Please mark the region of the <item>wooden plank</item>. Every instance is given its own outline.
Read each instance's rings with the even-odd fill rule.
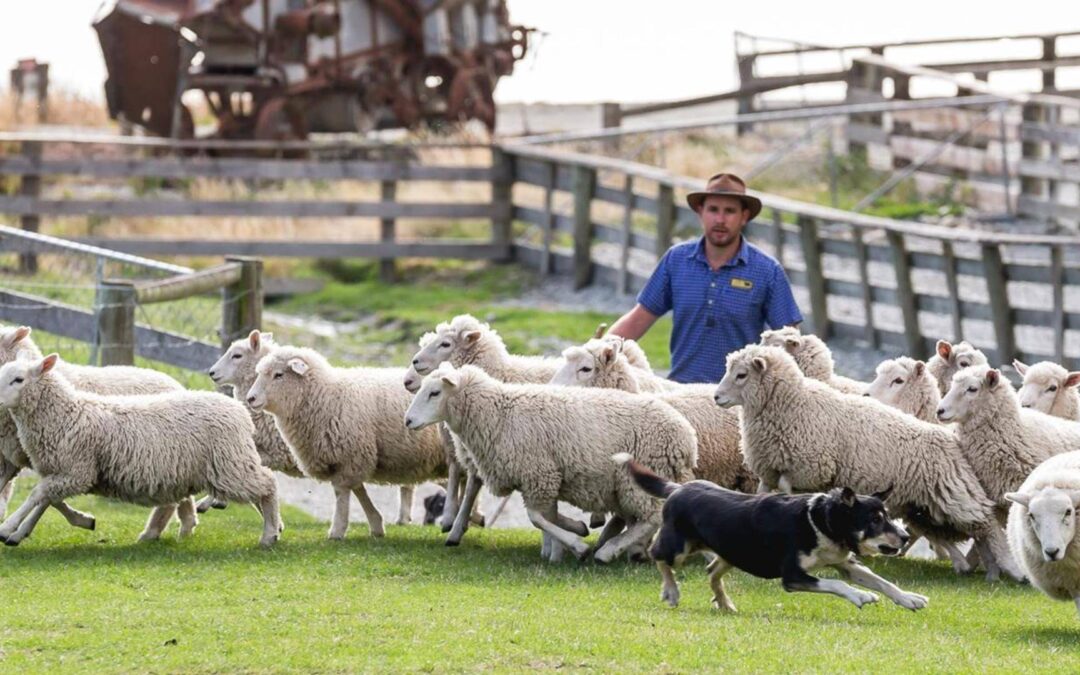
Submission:
[[[1051,250],[1051,263],[1050,272],[1052,291],[1053,318],[1051,325],[1054,343],[1053,352],[1056,363],[1061,363],[1064,359],[1065,323],[1064,296],[1064,272],[1063,251],[1060,246],[1053,246]]]
[[[142,357],[199,372],[204,372],[221,356],[221,348],[217,345],[208,344],[183,335],[155,329],[140,325],[135,325],[135,353]]]
[[[574,173],[574,216],[574,289],[580,289],[590,284],[592,273],[591,246],[593,235],[591,212],[592,199],[596,181],[596,171],[583,166],[576,166]]]
[[[988,295],[998,354],[1002,362],[1007,363],[1011,362],[1016,352],[1011,310],[1007,293],[1007,280],[999,246],[987,244],[982,247],[982,254]]]
[[[26,325],[38,330],[67,338],[84,342],[92,342],[96,333],[96,318],[94,313],[50,299],[14,291],[0,289],[0,319],[10,324]]]
[[[1021,140],[1027,142],[1048,142],[1064,144],[1080,144],[1080,129],[1074,126],[1063,126],[1034,121],[1024,121],[1020,126],[1020,132]]]
[[[19,188],[19,194],[21,198],[32,200],[40,198],[41,188],[40,176],[34,173],[23,174]],[[21,144],[24,155],[21,159],[31,163],[39,161],[42,153],[42,147],[40,143],[29,142]],[[37,270],[37,257],[31,253],[25,253],[20,256],[19,267],[21,273],[28,274],[34,274]],[[27,232],[38,232],[40,225],[40,219],[37,215],[29,214],[22,214],[20,218],[20,228]]]
[[[772,241],[774,257],[783,267],[784,263],[784,232],[782,214],[779,210],[773,209],[772,214],[773,229],[772,234]]]
[[[880,127],[863,123],[851,122],[846,127],[848,141],[864,144],[889,145],[890,141],[889,133]]]
[[[628,196],[623,188],[605,186],[597,184],[594,200],[625,208],[628,203],[632,204],[632,209],[656,215],[657,199],[639,194],[633,194]]]
[[[135,290],[138,304],[143,305],[175,300],[217,290],[240,281],[243,270],[239,264],[227,263],[222,265],[184,275],[179,275],[162,280],[141,282],[136,283]]]
[[[347,217],[400,218],[467,218],[490,219],[497,215],[496,206],[489,203],[399,203],[336,201],[297,201],[293,200],[267,201],[154,200],[146,199],[120,200],[52,200],[27,197],[0,196],[0,213],[41,215],[46,216],[97,216],[114,217],[137,216],[171,216],[210,217],[215,216],[324,218]]]
[[[876,342],[876,335],[874,326],[872,294],[868,271],[868,262],[867,253],[861,230],[853,227],[852,232],[854,241],[859,272],[861,291],[861,296],[865,319],[866,334],[865,338],[875,349],[879,346]]]
[[[546,277],[551,271],[551,250],[556,224],[556,214],[553,207],[554,188],[556,177],[557,165],[549,162],[546,167],[548,172],[547,186],[544,197],[544,207],[542,217],[543,239],[543,249],[540,267],[541,274]]]
[[[379,259],[379,279],[385,283],[393,283],[397,279],[395,258],[389,257]],[[395,240],[396,220],[391,217],[382,217],[380,221],[380,241],[386,244],[392,244]],[[380,197],[381,201],[388,204],[396,201],[397,183],[392,180],[385,180],[380,183]]]
[[[622,237],[620,255],[620,263],[617,290],[623,296],[628,293],[630,283],[629,264],[630,250],[632,243],[633,205],[633,177],[630,173],[625,176],[625,191],[626,204],[624,211],[622,227]]]
[[[510,260],[511,253],[510,249],[512,236],[512,188],[514,181],[514,165],[513,158],[498,147],[494,145],[491,150],[493,175],[491,181],[493,214],[492,219],[492,244],[500,248],[504,252],[497,260],[504,261]]]
[[[1057,161],[1042,161],[1022,160],[1017,163],[1017,173],[1021,176],[1063,181],[1080,182],[1080,164]]]
[[[1020,213],[1038,216],[1044,218],[1058,218],[1070,220],[1080,220],[1080,206],[1069,205],[1036,198],[1032,196],[1021,194],[1017,201],[1017,207]]]
[[[824,341],[830,337],[830,324],[827,312],[827,295],[819,248],[818,223],[814,218],[800,217],[798,222],[803,255],[806,267],[807,287],[810,298],[813,332]]]
[[[942,242],[945,274],[946,278],[946,286],[950,303],[949,313],[952,325],[952,341],[957,342],[963,340],[962,316],[955,254],[951,242],[944,240]]]
[[[393,244],[378,242],[292,241],[201,240],[81,238],[75,241],[110,247],[119,251],[141,254],[208,256],[241,255],[260,257],[383,258],[424,258],[495,259],[503,252],[487,240],[430,240],[419,242],[397,242]]]
[[[219,158],[148,158],[106,159],[91,157],[72,159],[38,159],[9,155],[0,157],[0,172],[12,175],[70,175],[97,179],[145,177],[149,178],[184,179],[201,177],[226,179],[263,180],[451,181],[460,182],[490,182],[499,172],[493,167],[434,165],[385,161],[255,159]]]
[[[911,279],[911,270],[903,235],[889,231],[887,235],[893,255],[893,266],[896,279],[897,292],[902,318],[908,353],[912,358],[923,359],[927,356],[923,349],[921,335],[919,326],[916,302]]]
[[[658,190],[657,207],[656,239],[654,252],[658,258],[662,257],[672,245],[672,241],[675,221],[675,207],[673,186],[661,182]]]

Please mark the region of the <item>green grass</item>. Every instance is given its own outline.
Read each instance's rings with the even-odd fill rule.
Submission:
[[[741,613],[727,616],[711,611],[705,572],[698,564],[682,573],[683,606],[673,611],[659,601],[659,576],[652,566],[621,563],[606,567],[569,561],[554,565],[539,562],[539,534],[529,530],[471,530],[460,548],[447,549],[434,527],[389,527],[386,539],[371,540],[363,526],[354,526],[343,543],[325,540],[326,526],[288,508],[284,537],[272,551],[258,550],[259,518],[251,509],[237,506],[205,515],[193,538],[177,542],[174,526],[160,543],[135,544],[147,510],[84,496],[72,503],[98,516],[98,531],[73,530],[54,512],[47,513],[32,537],[17,548],[0,550],[0,585],[8,600],[0,626],[0,666],[6,673],[51,672],[519,671],[529,669],[614,672],[767,671],[1077,671],[1080,667],[1080,623],[1071,604],[1051,602],[1030,587],[953,576],[945,563],[903,560],[873,561],[872,568],[905,588],[931,596],[930,608],[913,614],[884,600],[860,610],[833,596],[784,593],[777,583],[734,572],[728,576],[728,590]]]

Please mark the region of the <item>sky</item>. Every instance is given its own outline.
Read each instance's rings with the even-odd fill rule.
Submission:
[[[1063,12],[1061,1],[1029,0],[1021,5],[960,0],[905,0],[886,11],[884,3],[867,0],[759,0],[750,4],[710,0],[508,0],[512,21],[539,29],[530,54],[495,90],[498,102],[642,102],[706,95],[736,86],[734,31],[819,44],[833,44],[1080,30],[1080,12]],[[33,57],[49,62],[52,84],[101,99],[105,70],[96,34],[90,26],[101,0],[0,0],[0,67],[7,71],[18,58]],[[960,60],[1035,55],[1018,44],[995,43],[972,50],[931,48],[894,54],[898,60]],[[1029,87],[1035,74],[1004,74],[994,77],[990,84],[1016,90]],[[1080,37],[1059,44],[1059,52],[1080,54]],[[1063,79],[1080,87],[1080,72]]]

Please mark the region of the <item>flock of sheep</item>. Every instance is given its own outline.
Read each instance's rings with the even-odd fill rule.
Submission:
[[[93,493],[154,508],[139,540],[157,539],[175,514],[183,536],[195,529],[198,513],[227,502],[251,502],[263,516],[262,546],[272,545],[282,532],[273,470],[328,482],[337,497],[329,538],[341,539],[348,529],[350,496],[356,494],[374,537],[384,536],[383,518],[364,489],[369,482],[402,485],[398,523],[408,523],[414,485],[429,480],[446,481],[446,500],[440,523],[456,546],[476,517],[476,498],[482,485],[498,497],[520,491],[530,520],[542,533],[542,557],[557,562],[567,552],[606,563],[622,555],[641,557],[660,520],[661,502],[643,493],[611,456],[624,452],[670,481],[704,479],[737,491],[817,492],[844,485],[864,494],[893,488],[887,506],[962,574],[982,566],[990,577],[1026,578],[1050,596],[1080,602],[1080,547],[1075,542],[1075,508],[1080,502],[1080,376],[1052,363],[1013,364],[1025,379],[1019,392],[970,344],[941,342],[928,363],[905,357],[882,362],[871,384],[837,376],[830,351],[820,339],[791,328],[763,332],[761,343],[729,354],[727,372],[720,384],[677,384],[654,374],[642,349],[631,340],[599,335],[554,357],[511,355],[496,330],[465,314],[424,335],[409,368],[339,368],[311,349],[280,345],[258,331],[232,344],[208,372],[215,384],[232,386],[233,397],[186,390],[164,374],[142,368],[77,366],[39,352],[26,327],[0,330],[0,437],[0,516],[5,512],[16,473],[30,467],[42,477],[25,502],[0,525],[0,540],[12,546],[28,536],[47,507],[57,508],[72,526],[94,529],[94,517],[70,508],[65,498]],[[589,524],[559,513],[560,501],[592,514]],[[584,540],[592,526],[603,529],[592,547]],[[974,540],[966,555],[958,545]],[[208,493],[196,506],[191,495]]]

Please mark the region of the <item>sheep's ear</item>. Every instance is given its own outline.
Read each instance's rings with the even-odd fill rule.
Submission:
[[[922,361],[916,361],[915,363],[913,372],[916,377],[920,377],[925,373],[926,364]]]
[[[440,378],[445,387],[456,388],[459,384],[459,374],[456,370],[445,373]]]
[[[873,496],[877,498],[883,502],[887,500],[892,493],[895,485],[890,485],[888,488],[882,491],[873,493],[872,497]]]
[[[467,331],[464,336],[465,341],[469,343],[475,343],[479,339],[481,335],[481,331]]]
[[[1003,496],[1008,500],[1026,507],[1028,506],[1032,497],[1031,495],[1019,492],[1008,492]]]
[[[32,329],[28,326],[20,326],[14,330],[7,340],[9,346],[13,346],[30,335]]]
[[[1080,506],[1080,490],[1063,490],[1070,498],[1074,507],[1075,508]]]
[[[990,369],[986,374],[985,381],[989,388],[993,388],[997,386],[1000,380],[1000,372],[995,369]]]
[[[598,339],[602,337],[605,333],[609,324],[601,322],[598,326],[594,332],[593,339]]]
[[[39,374],[43,375],[53,370],[59,358],[59,354],[54,352],[45,357],[42,361],[39,370]]]
[[[600,356],[601,362],[605,365],[609,365],[614,361],[618,354],[615,345],[607,345],[602,349]]]
[[[1014,359],[1012,363],[1015,370],[1022,376],[1026,375],[1027,369],[1029,367],[1018,359]]]
[[[299,375],[304,376],[309,372],[310,368],[309,364],[301,358],[297,357],[289,360],[287,364],[289,368]]]
[[[852,507],[856,504],[856,493],[849,487],[844,487],[841,492],[840,499],[845,506]]]
[[[794,354],[800,345],[800,341],[795,338],[787,338],[784,345],[787,352]]]
[[[1065,386],[1070,387],[1075,386],[1080,383],[1080,371],[1075,371],[1069,373],[1065,381]]]
[[[948,360],[952,351],[952,344],[944,340],[939,340],[936,345],[937,354],[943,359]]]
[[[257,351],[259,348],[261,340],[261,335],[259,330],[256,329],[251,331],[248,337],[250,347],[253,351]]]
[[[762,357],[754,357],[751,362],[752,366],[759,372],[765,372],[767,368],[767,361]]]

